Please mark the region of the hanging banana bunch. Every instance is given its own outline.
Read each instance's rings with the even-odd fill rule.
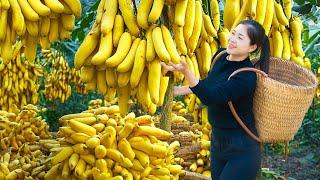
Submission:
[[[163,0],[141,0],[135,12],[132,0],[127,0],[122,1],[114,0],[102,0],[99,4],[97,11],[97,15],[93,26],[83,41],[75,55],[74,63],[76,68],[80,69],[82,81],[86,83],[86,89],[89,91],[97,91],[105,95],[105,99],[112,99],[117,95],[120,107],[124,116],[129,109],[128,104],[128,99],[136,97],[143,110],[151,114],[155,113],[157,107],[162,105],[164,97],[168,84],[168,79],[162,71],[160,62],[179,64],[181,58],[185,59],[198,76],[204,78],[208,73],[212,54],[218,49],[218,30],[220,29],[219,18],[219,8],[216,0],[210,2],[213,4],[211,10],[214,15],[214,23],[212,23],[211,17],[202,8],[201,1],[191,0],[178,0],[173,3]],[[172,29],[161,22],[162,9],[168,4],[172,4],[168,8],[168,14],[172,22]],[[174,78],[176,82],[183,82],[184,76],[180,73],[176,73]],[[221,39],[226,40],[226,35],[221,35]]]
[[[27,60],[32,63],[33,63],[36,57],[36,52],[38,43],[43,49],[49,49],[51,43],[59,39],[63,40],[70,38],[70,36],[75,24],[75,18],[79,18],[82,10],[80,0],[46,0],[42,1],[38,0],[1,0],[0,21],[0,49],[2,49],[1,54],[4,64],[7,64],[13,55],[13,46],[18,36],[22,39],[24,48],[23,51]]]
[[[68,63],[65,59],[63,55],[62,55],[56,50],[52,48],[48,50],[42,50],[43,55],[44,59],[43,67],[49,65],[49,71],[45,75],[45,97],[49,100],[54,101],[52,100],[59,99],[63,103],[70,97],[72,92],[71,85],[72,83],[76,84],[77,92],[83,92],[84,88],[81,82],[80,77],[80,71],[69,67]]]
[[[12,112],[16,110],[16,108],[21,108],[30,103],[35,105],[38,101],[38,91],[39,87],[38,83],[38,79],[42,74],[42,67],[38,64],[27,61],[23,52],[22,46],[22,42],[17,42],[13,47],[13,55],[11,59],[5,64],[4,59],[0,56],[0,75],[1,73],[0,84],[2,84],[0,91],[0,105],[1,109],[7,111]]]
[[[292,0],[285,0],[281,1],[275,0],[262,0],[258,2],[255,0],[245,0],[241,5],[239,0],[226,0],[225,6],[224,17],[224,26],[229,30],[237,25],[241,20],[248,19],[253,19],[260,23],[264,28],[266,33],[269,37],[270,46],[271,50],[271,56],[285,59],[293,61],[298,64],[308,69],[311,69],[311,64],[309,59],[305,55],[302,48],[302,44],[301,37],[303,30],[303,24],[298,16],[292,16]],[[222,40],[219,42],[223,44]]]

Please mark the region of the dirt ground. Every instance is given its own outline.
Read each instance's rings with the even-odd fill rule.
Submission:
[[[263,153],[262,164],[262,168],[267,168],[280,174],[282,177],[277,179],[296,180],[320,180],[320,147],[304,147],[302,148],[300,147],[296,149],[292,149],[286,162],[283,155],[275,154],[270,155],[270,154]],[[277,178],[272,178],[275,179]]]

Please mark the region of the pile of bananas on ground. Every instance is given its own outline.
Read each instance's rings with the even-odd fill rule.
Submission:
[[[22,42],[17,42],[13,47],[13,55],[11,60],[5,64],[2,55],[0,58],[0,82],[1,86],[0,91],[0,108],[6,111],[13,112],[17,108],[21,108],[30,103],[35,105],[38,101],[38,94],[37,92],[39,87],[38,83],[38,79],[42,74],[42,68],[39,64],[32,63],[26,60],[22,52]]]
[[[56,40],[69,38],[74,27],[76,17],[80,17],[82,9],[80,0],[46,0],[42,1],[38,0],[1,0],[0,13],[0,42],[1,56],[4,60],[5,65],[12,58],[13,54],[12,45],[15,41],[18,35],[24,43],[24,48],[23,50],[28,61],[33,62],[36,56],[37,44],[40,43],[41,47],[46,49],[50,48],[50,44]]]
[[[73,178],[88,179],[106,179],[111,177],[123,179],[119,176],[130,179],[151,178],[178,179],[179,175],[182,171],[181,165],[174,165],[174,158],[173,153],[179,147],[177,143],[170,145],[165,141],[171,137],[171,133],[164,131],[153,126],[154,123],[152,117],[148,115],[136,117],[134,113],[130,113],[123,118],[121,117],[119,107],[116,105],[106,107],[102,107],[88,110],[78,114],[72,114],[61,117],[58,121],[63,125],[57,134],[59,142],[64,144],[61,151],[51,154],[50,158],[52,166],[43,178],[48,179],[53,179],[57,177],[69,179]]]
[[[200,173],[206,176],[211,177],[210,162],[210,155],[211,131],[211,127],[209,123],[204,124],[206,125],[202,125],[201,131],[196,131],[196,138],[195,142],[201,144],[201,148],[197,155],[197,157],[196,162],[194,162],[190,165],[189,169],[190,171]]]
[[[103,106],[107,106],[107,107],[109,106],[116,105],[118,101],[118,98],[117,97],[115,98],[114,99],[110,101],[99,99],[91,100],[88,104],[88,110],[92,109],[96,109]]]
[[[156,1],[142,0],[137,7],[136,15],[131,0],[117,1],[119,0],[102,0],[98,7],[96,19],[93,26],[80,46],[75,56],[74,64],[76,68],[81,69],[81,74],[85,74],[82,80],[87,83],[87,90],[97,90],[103,94],[116,94],[112,92],[118,91],[119,97],[119,103],[122,114],[126,114],[128,108],[126,103],[131,96],[135,96],[138,101],[146,112],[153,114],[158,106],[162,105],[165,92],[168,84],[169,78],[162,75],[160,61],[178,63],[181,56],[185,57],[192,69],[196,69],[200,78],[200,73],[204,76],[209,69],[211,54],[216,51],[218,43],[214,39],[217,35],[217,30],[219,26],[214,27],[209,16],[205,14],[200,1],[190,0],[177,1],[177,6],[170,5],[168,14],[173,16],[172,21],[174,34],[172,35],[167,26],[158,23],[164,6],[164,0]],[[195,51],[199,51],[198,56],[202,54],[201,61],[198,69],[199,57],[196,56]],[[225,42],[227,37],[222,33],[221,37]],[[178,78],[182,81],[183,77],[181,74],[177,74]],[[214,22],[217,23],[216,17],[220,15],[216,13]],[[216,12],[218,7],[217,5],[214,10]]]
[[[17,108],[15,113],[4,111],[0,111],[0,149],[5,151],[9,149],[13,151],[17,151],[25,143],[34,143],[42,139],[46,139],[50,137],[49,128],[48,124],[40,116],[36,116],[39,111],[36,106],[29,104],[25,106],[20,110]]]
[[[63,104],[71,95],[72,91],[71,84],[74,83],[79,91],[84,93],[84,87],[80,79],[80,71],[74,69],[69,67],[68,63],[64,57],[64,56],[60,54],[57,50],[50,48],[52,49],[46,50],[42,49],[42,53],[45,60],[43,66],[49,66],[49,72],[45,74],[45,97],[50,100],[59,99]]]
[[[46,170],[48,166],[46,165],[48,160],[47,159],[47,155],[42,150],[42,146],[37,144],[33,145],[29,145],[28,143],[24,143],[22,147],[20,147],[18,152],[6,152],[3,154],[1,154],[0,163],[0,179],[6,179],[10,180],[21,179],[31,180],[36,179],[43,179]]]
[[[173,102],[172,107],[172,112],[176,114],[180,114],[183,115],[188,113],[188,111],[185,106],[185,104],[181,101],[173,101],[172,104]]]
[[[206,176],[211,177],[210,172],[210,147],[211,127],[209,123],[203,124],[195,123],[191,123],[186,119],[182,116],[172,114],[172,131],[174,135],[171,140],[172,141],[177,140],[180,144],[180,148],[175,154],[175,161],[187,170],[189,170],[193,172],[200,173]],[[177,125],[180,131],[175,130]],[[183,124],[188,124],[187,127],[181,125]],[[199,145],[199,148],[196,147]]]
[[[262,1],[253,0],[243,1],[243,3],[240,7],[240,0],[226,0],[224,14],[224,19],[223,19],[225,27],[229,29],[235,26],[240,20],[248,18],[257,20],[265,29],[270,41],[271,47],[271,54],[272,56],[291,60],[298,64],[307,68],[311,70],[311,64],[309,59],[305,57],[302,47],[301,34],[304,28],[302,23],[299,17],[292,15],[292,0],[285,0],[281,1],[275,0],[260,0]]]

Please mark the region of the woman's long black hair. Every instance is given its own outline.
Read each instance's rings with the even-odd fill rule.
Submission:
[[[270,48],[269,40],[268,36],[265,35],[265,31],[262,25],[257,22],[258,21],[250,20],[244,20],[239,23],[247,26],[247,32],[248,36],[250,39],[250,44],[252,45],[256,44],[257,45],[257,49],[253,52],[259,52],[260,50],[260,56],[259,60],[255,63],[255,66],[259,66],[261,70],[265,72],[266,73],[268,73],[269,69]]]

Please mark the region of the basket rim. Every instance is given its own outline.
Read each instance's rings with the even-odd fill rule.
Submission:
[[[274,57],[270,57],[271,62],[272,61],[276,61],[287,64],[291,66],[295,66],[293,67],[300,70],[307,76],[309,76],[312,82],[312,84],[307,86],[295,85],[284,83],[272,78],[269,76],[265,78],[261,78],[280,87],[288,87],[295,90],[311,90],[317,88],[319,82],[316,76],[312,71],[301,66],[289,60],[288,60],[281,58]]]

